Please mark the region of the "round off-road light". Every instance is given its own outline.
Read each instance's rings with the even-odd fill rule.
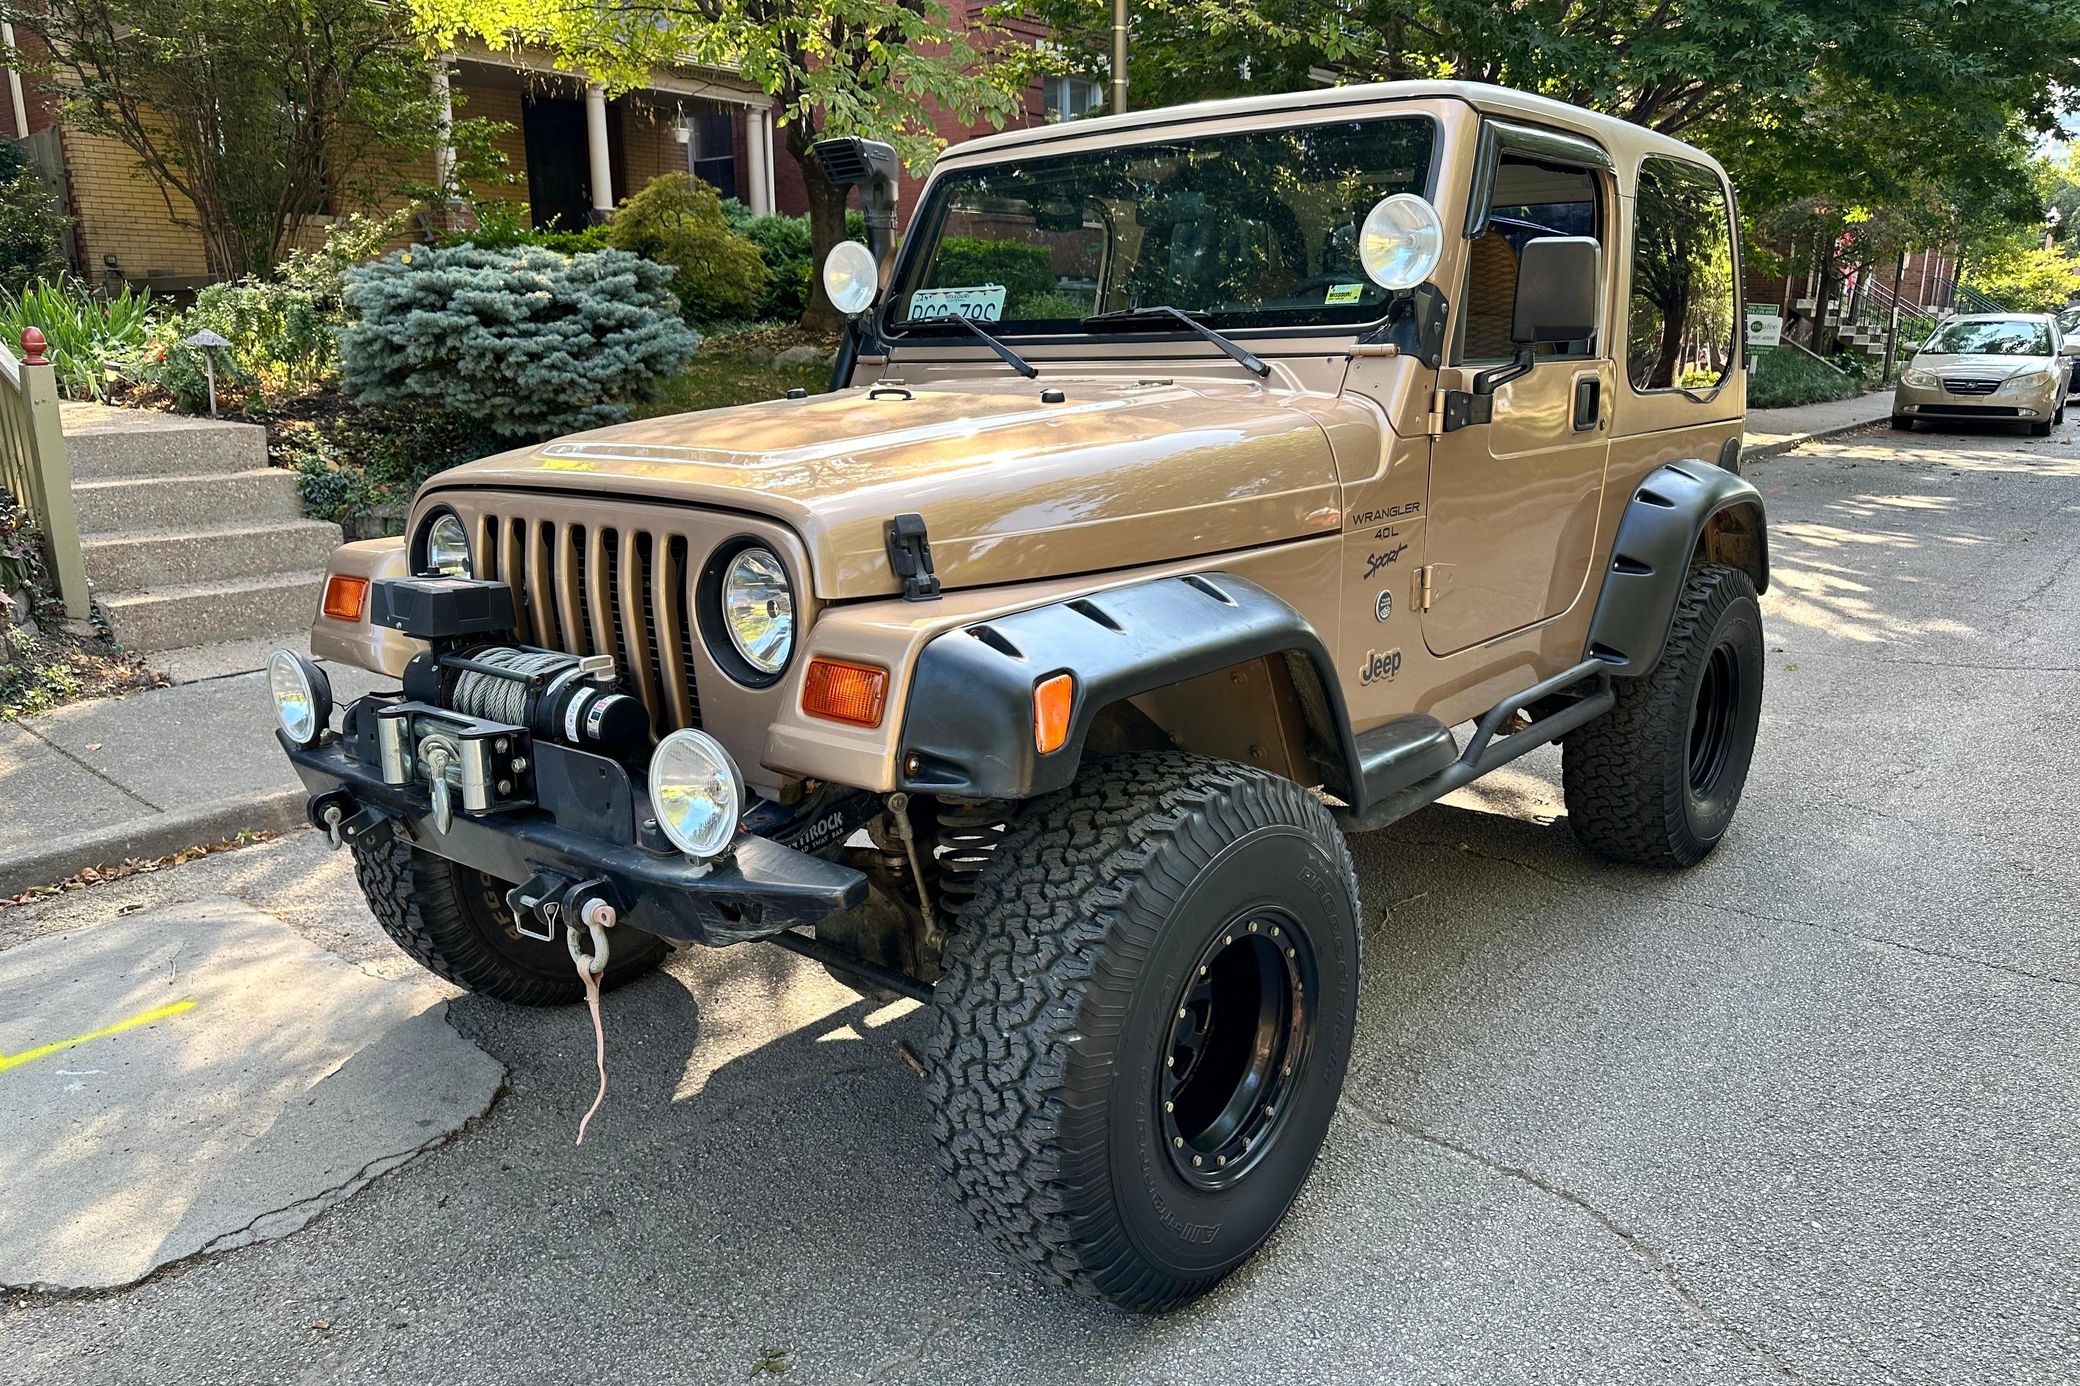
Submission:
[[[1437,213],[1428,201],[1414,194],[1402,193],[1387,197],[1374,205],[1364,220],[1359,239],[1360,261],[1369,278],[1386,289],[1398,291],[1412,288],[1425,281],[1436,268],[1443,246],[1443,228]]]
[[[773,551],[755,544],[738,552],[726,565],[720,587],[722,622],[737,652],[761,675],[775,675],[785,667],[791,653],[795,625],[793,595],[785,566]]]
[[[278,721],[284,733],[299,747],[307,747],[315,743],[329,723],[333,705],[329,679],[315,663],[287,650],[277,650],[268,660],[268,682]]]
[[[671,732],[660,742],[649,766],[649,794],[653,815],[668,838],[685,854],[703,860],[720,855],[733,840],[744,804],[743,778],[728,752],[711,736],[693,728]]]
[[[837,309],[849,317],[864,312],[878,296],[879,281],[878,268],[873,254],[862,242],[840,241],[828,254],[822,268],[822,279],[827,296]]]
[[[466,530],[458,517],[451,511],[443,510],[436,514],[426,530],[425,559],[427,568],[449,577],[469,577],[471,569],[471,558]]]

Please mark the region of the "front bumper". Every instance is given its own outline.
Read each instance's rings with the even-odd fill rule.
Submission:
[[[1896,386],[1892,413],[1905,417],[1948,418],[1963,420],[2046,422],[2051,418],[2057,406],[2059,382],[2054,378],[2050,383],[2029,391],[1996,391],[1986,394],[1956,395],[1939,386],[1913,386],[1902,382]]]
[[[324,831],[325,808],[338,808],[358,839],[370,833],[401,833],[416,847],[515,885],[537,877],[588,885],[614,902],[621,921],[648,934],[711,945],[765,938],[858,906],[867,898],[867,879],[860,872],[763,837],[741,833],[727,856],[699,864],[674,850],[654,851],[634,843],[633,804],[640,802],[625,770],[607,758],[541,742],[534,748],[541,767],[539,805],[474,816],[455,811],[445,831],[438,826],[429,792],[423,785],[392,786],[351,755],[343,741],[330,737],[307,749],[276,733],[309,794],[312,823]],[[571,825],[575,822],[626,832],[626,844]]]

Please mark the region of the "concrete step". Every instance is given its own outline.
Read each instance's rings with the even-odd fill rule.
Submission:
[[[118,639],[129,649],[146,652],[177,649],[206,643],[248,639],[309,625],[316,612],[324,577],[322,569],[260,574],[231,580],[161,587],[100,597]]]
[[[74,482],[134,478],[235,473],[267,466],[265,432],[259,425],[225,420],[198,419],[160,412],[77,403],[61,406],[61,420],[69,463]]]
[[[343,538],[339,526],[325,521],[299,520],[192,530],[159,529],[109,532],[82,542],[88,575],[103,596],[148,588],[219,580],[253,573],[302,570],[322,566]]]
[[[83,537],[150,529],[197,529],[213,526],[294,520],[302,517],[297,475],[284,469],[264,468],[227,473],[74,482],[73,490]]]

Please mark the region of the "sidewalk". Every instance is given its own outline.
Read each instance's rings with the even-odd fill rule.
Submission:
[[[1886,421],[1891,413],[1892,391],[1884,390],[1844,400],[1792,408],[1750,410],[1741,454],[1744,462],[1785,452],[1811,441]]]
[[[91,866],[116,865],[127,859],[153,857],[233,836],[242,829],[284,830],[302,824],[304,793],[274,738],[275,721],[263,669],[119,698],[74,704],[33,719],[0,723],[0,898],[55,881]],[[336,699],[343,702],[388,682],[366,672],[326,663]]]

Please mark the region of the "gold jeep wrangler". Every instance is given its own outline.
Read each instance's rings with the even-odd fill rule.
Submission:
[[[336,712],[318,667],[285,653],[272,666],[283,743],[309,790],[312,824],[352,849],[373,912],[406,951],[456,985],[526,1005],[577,999],[584,969],[626,982],[677,943],[771,942],[810,957],[865,993],[926,1002],[935,1135],[950,1188],[997,1244],[1056,1281],[1134,1309],[1168,1309],[1207,1291],[1267,1239],[1314,1164],[1345,1078],[1359,991],[1360,905],[1344,833],[1383,826],[1541,745],[1560,740],[1569,825],[1588,849],[1619,862],[1689,866],[1725,835],[1748,771],[1762,696],[1763,504],[1737,471],[1744,398],[1733,194],[1713,160],[1667,137],[1554,102],[1479,85],[1404,83],[1219,102],[1008,132],[945,153],[899,246],[892,152],[859,139],[819,147],[826,173],[859,192],[870,240],[835,250],[824,283],[851,319],[828,393],[600,429],[445,471],[417,495],[405,540],[347,545],[335,557],[312,650],[399,681]]]

